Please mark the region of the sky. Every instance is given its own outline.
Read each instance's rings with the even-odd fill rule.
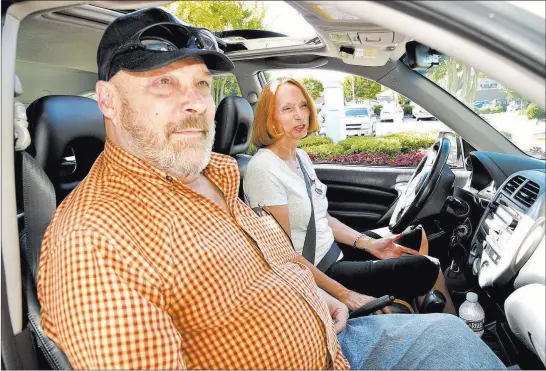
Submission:
[[[265,1],[261,2],[264,6],[265,14],[263,22],[266,29],[268,30],[286,34],[293,37],[312,37],[316,36],[316,32],[304,19],[298,11],[283,1]],[[348,74],[334,71],[327,71],[315,69],[298,70],[284,70],[270,71],[273,77],[292,77],[296,78],[309,77],[313,77],[322,81],[331,80],[341,80]]]

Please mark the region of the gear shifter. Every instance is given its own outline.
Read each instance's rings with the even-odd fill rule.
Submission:
[[[444,309],[447,301],[443,293],[438,290],[433,290],[428,293],[425,297],[422,304],[420,311],[422,313],[441,313]]]

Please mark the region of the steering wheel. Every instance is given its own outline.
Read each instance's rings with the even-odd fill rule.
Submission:
[[[410,179],[405,190],[401,193],[397,201],[389,223],[389,228],[392,233],[401,233],[412,223],[432,196],[440,181],[441,175],[446,165],[450,151],[451,144],[448,138],[443,137],[436,141],[427,152],[415,170]]]

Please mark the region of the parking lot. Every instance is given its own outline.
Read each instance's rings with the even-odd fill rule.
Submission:
[[[483,115],[488,118],[490,124],[498,130],[503,132],[511,137],[511,141],[521,149],[525,151],[537,146],[544,153],[546,153],[546,128],[543,122],[538,122],[535,120],[530,120],[524,115],[520,115],[516,112],[507,112],[495,114]],[[418,121],[410,117],[405,117],[403,121],[387,122],[377,122],[377,136],[385,135],[400,132],[407,132],[409,131],[422,132],[451,130],[439,120],[432,119],[423,121]]]

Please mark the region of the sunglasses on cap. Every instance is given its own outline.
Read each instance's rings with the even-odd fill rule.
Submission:
[[[153,52],[171,52],[183,49],[193,49],[208,50],[223,53],[219,47],[215,37],[208,29],[188,27],[170,22],[163,22],[154,24],[144,28],[135,33],[127,42],[119,46],[106,62],[107,71],[110,71],[110,67],[113,60],[119,55],[128,52],[138,50],[143,50]]]

